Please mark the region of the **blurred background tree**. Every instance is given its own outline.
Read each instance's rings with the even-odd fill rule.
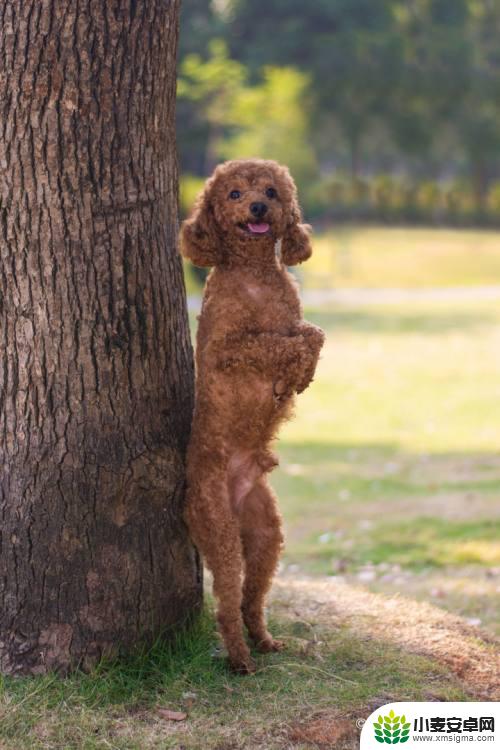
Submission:
[[[315,220],[343,219],[460,224],[500,224],[498,201],[500,178],[500,3],[496,0],[318,0],[305,4],[298,0],[184,0],[179,65],[178,131],[184,211],[201,183],[219,160],[241,156],[273,157],[289,165],[298,183],[307,214]]]

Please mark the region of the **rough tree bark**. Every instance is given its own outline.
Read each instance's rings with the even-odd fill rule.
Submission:
[[[0,211],[0,670],[6,673],[35,673],[90,663],[119,644],[128,646],[182,620],[199,605],[201,594],[199,564],[180,517],[184,493],[184,454],[192,412],[193,368],[181,267],[176,251],[177,179],[174,134],[175,60],[178,29],[178,0],[7,0],[0,5],[0,157],[2,205]]]

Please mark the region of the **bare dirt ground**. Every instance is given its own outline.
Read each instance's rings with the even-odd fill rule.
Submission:
[[[483,630],[471,626],[464,620],[426,602],[419,602],[400,596],[386,596],[324,579],[304,579],[292,580],[282,577],[276,581],[272,595],[272,607],[279,616],[303,618],[304,623],[315,623],[332,629],[346,627],[371,641],[379,641],[382,649],[395,645],[407,653],[424,656],[442,666],[449,674],[450,680],[457,680],[470,701],[500,701],[500,640]],[[379,695],[365,705],[340,711],[335,708],[320,711],[289,725],[285,734],[289,743],[286,747],[350,750],[359,747],[359,722],[382,703],[398,700],[398,696]],[[423,699],[431,701],[440,699],[429,686]]]

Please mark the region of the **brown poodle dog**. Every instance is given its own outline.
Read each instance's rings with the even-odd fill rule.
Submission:
[[[218,166],[199,197],[191,217],[182,226],[182,253],[198,266],[214,266],[206,284],[197,337],[197,368],[196,401],[187,465],[188,489],[185,516],[192,537],[214,576],[214,592],[218,600],[218,621],[233,669],[243,674],[256,670],[243,636],[243,621],[253,642],[261,652],[277,651],[283,646],[268,633],[263,615],[264,600],[276,568],[283,540],[278,504],[265,476],[279,463],[269,448],[281,422],[291,416],[294,394],[302,392],[312,380],[325,335],[319,328],[304,321],[296,282],[284,267],[302,262],[311,256],[308,227],[302,224],[295,185],[287,169],[270,160],[234,160]],[[276,243],[281,240],[281,261],[276,255]]]

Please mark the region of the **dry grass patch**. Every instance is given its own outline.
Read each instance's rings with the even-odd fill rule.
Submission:
[[[278,582],[279,601],[299,609],[305,617],[314,617],[318,622],[331,621],[346,623],[354,631],[389,644],[401,647],[406,652],[425,656],[447,667],[460,680],[465,691],[475,700],[500,700],[500,640],[429,603],[412,601],[401,596],[387,597],[329,581],[308,579],[296,581]]]

